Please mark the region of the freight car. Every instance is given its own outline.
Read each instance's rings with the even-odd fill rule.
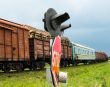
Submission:
[[[34,29],[34,28],[27,25],[25,26],[30,30],[29,39],[29,45],[30,59],[30,64],[31,66],[29,67],[35,69],[40,68],[40,69],[44,68],[45,64],[45,62],[50,62],[50,36],[48,32],[40,31],[42,30]]]
[[[71,63],[72,65],[72,44],[68,38],[66,37],[61,37],[61,46],[62,52],[61,57],[61,61],[60,65],[62,66],[66,66],[65,67],[70,65]]]
[[[10,71],[10,69],[15,69],[19,71],[19,70],[23,70],[26,65],[27,67],[29,60],[29,49],[28,34],[29,33],[28,29],[26,29],[23,25],[15,23],[2,19],[0,19],[0,69],[1,69],[6,72]]]
[[[96,62],[103,62],[108,61],[108,57],[106,53],[104,52],[95,52],[96,56]]]
[[[32,27],[28,25],[25,25],[25,27],[27,27],[30,31],[30,36],[29,34],[30,38],[29,37],[30,44],[34,43],[32,44],[34,45],[30,45],[30,51],[34,50],[33,51],[33,53],[31,51],[30,53],[31,56],[30,57],[31,59],[33,55],[37,55],[36,56],[40,55],[40,57],[41,61],[36,62],[35,63],[39,64],[40,62],[43,62],[43,59],[45,63],[47,63],[51,64],[50,61],[51,63],[50,52],[50,48],[51,50],[50,45],[50,41],[51,37],[49,33],[38,29]],[[71,64],[72,60],[72,45],[70,41],[67,37],[61,37],[61,43],[62,49],[61,62],[61,66],[66,66]],[[41,43],[42,44],[37,46],[37,43],[38,45],[40,41]],[[32,58],[35,60],[36,58],[37,57]],[[33,48],[36,49],[36,50],[31,49]],[[40,49],[38,52],[37,49]],[[40,65],[41,67],[42,63]],[[34,41],[37,40],[36,42]],[[33,65],[33,62],[32,63]],[[35,65],[36,67],[36,64]]]
[[[49,33],[41,30],[39,30],[30,26],[26,25],[25,25],[30,31],[30,35],[28,36],[30,36],[29,40],[30,44],[29,48],[30,46],[30,59],[33,60],[31,64],[33,64],[33,61],[35,61],[36,65],[35,63],[34,66],[40,65],[41,68],[41,65],[43,69],[44,64],[47,63],[51,64],[50,61],[51,63],[50,51],[51,47],[50,49],[50,41],[51,37]],[[70,41],[67,37],[61,37],[62,54],[61,57],[61,66],[66,66],[71,64],[72,58],[72,45]],[[37,61],[34,60],[36,60],[37,58]],[[40,57],[37,57],[38,56]],[[40,63],[41,62],[43,63]]]

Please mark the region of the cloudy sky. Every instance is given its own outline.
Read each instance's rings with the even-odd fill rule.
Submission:
[[[44,12],[46,12],[48,8],[52,8],[56,9],[58,13],[68,12],[71,18],[69,19],[67,23],[71,23],[72,25],[73,26],[69,29],[65,31],[64,35],[67,36],[74,42],[89,46],[99,51],[103,51],[107,52],[108,55],[110,55],[110,0],[0,0],[0,18],[6,19],[11,21],[23,24],[27,24],[40,29],[43,29],[43,24],[42,20],[44,16]]]

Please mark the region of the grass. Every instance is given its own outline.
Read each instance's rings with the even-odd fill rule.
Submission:
[[[84,65],[73,67],[71,67],[61,68],[61,71],[68,72],[68,81],[67,85],[65,84],[60,84],[60,87],[110,87],[110,61],[109,61],[107,62],[106,62],[98,64],[88,65]],[[0,73],[0,87],[51,87],[47,81],[46,82],[46,77],[45,70],[43,71],[26,71],[19,73],[15,73],[17,72],[7,74],[3,73]]]

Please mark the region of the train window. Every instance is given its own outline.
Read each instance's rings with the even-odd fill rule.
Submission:
[[[81,50],[81,55],[82,53],[82,48]]]
[[[79,49],[79,54],[81,54],[81,49]]]
[[[79,47],[79,54],[81,54],[81,49]]]
[[[78,54],[78,49],[79,48],[75,47],[75,53]]]
[[[90,53],[92,52],[88,51],[88,55],[92,54]]]
[[[88,50],[87,54],[88,56],[90,52]]]
[[[92,55],[92,52],[90,52],[90,55]]]
[[[81,48],[81,54],[83,54],[83,50]]]
[[[89,51],[87,51],[88,56],[89,55]]]
[[[88,52],[86,49],[86,54],[87,56]]]
[[[79,47],[79,54],[81,54],[81,49]]]
[[[77,55],[77,48],[75,46],[75,52]]]
[[[92,55],[95,53],[91,52]]]
[[[80,54],[80,49],[78,49],[78,54]]]
[[[94,52],[91,53],[94,55]]]
[[[78,48],[76,51],[77,55],[78,53]]]
[[[91,52],[91,55],[93,55],[93,52]]]
[[[82,49],[82,53],[83,55],[83,51]]]
[[[89,55],[89,51],[87,51],[87,55]]]
[[[88,53],[88,51],[86,51],[86,56]]]
[[[86,51],[86,56],[87,54],[87,49]]]
[[[84,54],[84,50],[82,48],[82,54]]]
[[[92,52],[90,52],[90,55],[92,55]]]
[[[81,50],[79,48],[79,54],[81,54]]]
[[[90,56],[92,54],[91,50],[90,52]]]
[[[87,54],[87,51],[85,49],[85,54]]]
[[[84,51],[83,49],[83,53],[84,55]]]
[[[84,49],[84,54],[86,54],[86,51]]]
[[[85,55],[87,53],[86,49],[85,51]]]

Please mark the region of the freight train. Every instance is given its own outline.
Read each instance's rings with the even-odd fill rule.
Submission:
[[[45,67],[45,63],[49,63],[49,65],[51,61],[50,50],[50,41],[51,37],[49,33],[41,30],[39,30],[30,26],[26,25],[19,24],[2,19],[0,19],[0,70],[5,71],[3,72],[8,72],[11,70],[23,71],[25,68],[29,68],[30,70],[34,69],[33,70],[40,68],[38,69],[41,69]],[[65,67],[71,65],[76,65],[80,63],[84,63],[85,64],[90,63],[94,63],[98,62],[107,61],[108,60],[108,56],[103,52],[96,52],[95,49],[93,49],[89,47],[74,43],[73,43],[66,37],[62,37],[61,43],[62,53],[61,57],[61,61],[60,65]]]

